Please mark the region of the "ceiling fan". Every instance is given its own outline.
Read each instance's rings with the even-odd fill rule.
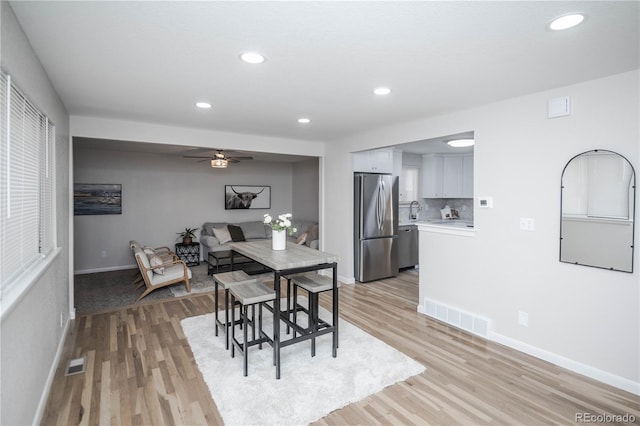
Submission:
[[[211,162],[211,167],[218,168],[226,168],[228,165],[228,163],[236,163],[243,160],[251,160],[254,158],[250,156],[226,156],[223,152],[223,150],[218,149],[213,156],[184,156],[184,158],[194,158],[210,160]]]

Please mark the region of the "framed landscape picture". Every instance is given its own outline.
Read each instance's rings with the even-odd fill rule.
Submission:
[[[99,215],[122,214],[122,184],[74,184],[74,215]]]
[[[229,185],[225,185],[225,210],[236,209],[270,209],[271,190],[271,186],[265,186]]]

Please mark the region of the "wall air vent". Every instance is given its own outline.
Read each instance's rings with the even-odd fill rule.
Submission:
[[[488,339],[489,329],[489,320],[474,314],[460,310],[444,304],[425,298],[424,301],[424,313],[427,315],[453,326],[467,331]]]

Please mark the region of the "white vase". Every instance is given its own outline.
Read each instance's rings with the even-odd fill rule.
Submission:
[[[275,250],[285,250],[286,248],[286,230],[273,230],[272,233],[272,249]]]

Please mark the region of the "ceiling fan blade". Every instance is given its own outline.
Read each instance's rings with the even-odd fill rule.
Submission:
[[[183,158],[189,158],[206,159],[212,159],[212,157],[210,156],[183,156]]]
[[[238,161],[245,160],[253,160],[253,157],[247,156],[234,156],[232,157],[227,157],[228,160],[234,160]]]

